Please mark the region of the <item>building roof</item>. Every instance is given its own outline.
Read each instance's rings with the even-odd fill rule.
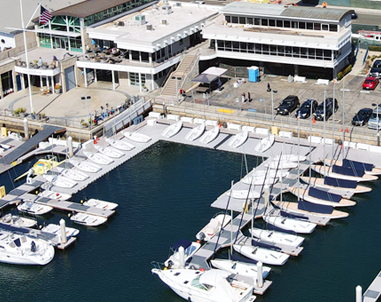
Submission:
[[[245,2],[232,2],[223,8],[221,12],[225,14],[234,14],[262,16],[272,16],[290,18],[295,18],[315,20],[320,20],[339,21],[352,12],[352,10],[333,8],[308,7],[298,6],[286,6],[274,4],[268,4]]]
[[[71,4],[86,1],[84,0],[22,0],[22,5],[25,27],[30,19],[38,18],[40,14],[40,9],[37,9],[40,2],[43,7],[47,9],[51,12],[53,12]],[[7,33],[11,33],[16,30],[10,28],[21,28],[21,20],[20,5],[20,1],[0,0],[0,7],[4,7],[0,12],[0,32]]]
[[[64,15],[81,18],[84,18],[103,11],[116,6],[133,1],[131,0],[87,0],[80,3],[77,3],[63,8],[54,12],[53,15]]]

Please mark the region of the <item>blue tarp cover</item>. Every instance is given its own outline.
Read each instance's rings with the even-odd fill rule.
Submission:
[[[332,168],[332,172],[344,175],[358,177],[362,177],[364,174],[364,170],[361,171],[355,170],[351,168],[341,166],[333,165]]]
[[[282,249],[271,244],[264,243],[259,241],[259,239],[253,238],[252,241],[252,245],[255,246],[274,250],[279,251]]]
[[[324,179],[324,184],[331,186],[345,188],[353,188],[353,189],[357,187],[357,182],[352,180],[340,179],[335,178],[326,176]]]
[[[372,164],[364,163],[356,161],[352,161],[347,159],[344,159],[343,162],[343,166],[351,168],[355,167],[356,170],[360,170],[362,169],[366,171],[372,171],[373,167],[373,165]]]
[[[171,249],[174,250],[179,250],[177,249],[181,246],[185,248],[184,249],[188,248],[192,243],[193,242],[185,239],[180,239],[180,240],[176,242],[176,243],[171,246]]]
[[[281,210],[281,212],[280,210],[281,216],[288,218],[297,219],[308,220],[308,218],[302,215],[298,215],[289,213],[285,211]]]
[[[316,188],[312,187],[310,187],[309,190],[309,195],[312,197],[328,201],[336,202],[340,202],[341,198],[341,196],[337,194],[330,193],[326,191],[320,190]]]
[[[299,200],[298,205],[298,209],[310,212],[314,212],[324,214],[331,214],[333,211],[333,207],[330,206],[320,205],[308,202],[303,200]]]

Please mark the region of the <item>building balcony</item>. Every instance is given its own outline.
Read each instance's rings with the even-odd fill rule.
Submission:
[[[51,77],[60,74],[61,69],[59,68],[61,67],[52,67],[48,66],[36,67],[35,65],[31,65],[27,66],[25,64],[15,65],[15,72],[22,74],[26,74],[38,76],[47,76]]]

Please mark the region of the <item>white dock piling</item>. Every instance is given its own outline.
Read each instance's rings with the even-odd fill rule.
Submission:
[[[257,283],[259,284],[257,284],[259,288],[262,288],[263,286],[263,267],[262,262],[259,261],[257,264]]]
[[[73,145],[72,138],[70,135],[67,139],[67,145],[70,158],[71,157],[73,156]]]
[[[64,244],[67,242],[66,232],[66,228],[65,221],[64,219],[61,219],[59,223],[60,223],[61,237],[61,243]]]
[[[24,131],[25,139],[29,139],[29,135],[28,122],[27,118],[24,118],[23,121]]]
[[[184,260],[184,248],[185,247],[181,246],[178,248],[179,258],[179,268],[184,268],[185,261]]]
[[[364,301],[362,299],[362,287],[358,285],[356,288],[356,302],[360,302]]]

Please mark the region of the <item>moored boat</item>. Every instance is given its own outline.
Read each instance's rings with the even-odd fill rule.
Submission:
[[[63,176],[75,181],[83,181],[90,177],[89,176],[83,172],[80,171],[75,168],[67,169],[65,169],[60,167],[56,167],[57,171]]]
[[[50,233],[51,234],[55,234],[58,242],[62,242],[61,233],[61,229],[60,225],[56,224],[48,224],[41,229],[42,232]],[[79,230],[74,228],[69,227],[65,227],[66,238],[69,239],[69,238],[77,236],[79,234]]]
[[[303,155],[291,154],[283,154],[281,155],[273,156],[272,161],[276,162],[281,161],[301,162],[305,161],[307,158],[307,157]]]
[[[111,138],[105,138],[106,142],[108,143],[113,147],[117,149],[125,151],[129,151],[135,148],[135,146],[129,143],[122,140],[118,140]]]
[[[106,222],[108,218],[93,215],[89,214],[81,213],[76,213],[70,217],[70,221],[71,220],[75,223],[87,226],[98,226]]]
[[[71,158],[69,162],[73,164],[73,166],[82,171],[85,172],[95,173],[101,170],[102,168],[95,164],[90,162],[87,160],[78,160]]]
[[[50,199],[63,200],[67,200],[71,198],[72,196],[71,194],[63,193],[56,192],[48,190],[44,190],[44,191],[38,193],[38,196],[43,197],[45,197]]]
[[[289,245],[287,246],[297,247],[301,246],[304,240],[304,238],[295,234],[293,234],[272,230],[266,230],[258,228],[250,228],[249,230],[252,235],[257,238],[262,240],[264,242],[278,244]]]
[[[363,170],[365,174],[374,175],[381,175],[381,168],[375,168],[373,164],[365,163],[357,161],[350,160],[348,159],[341,160],[323,159],[326,164],[331,166],[334,165],[345,167],[356,170]]]
[[[286,217],[275,215],[265,215],[261,218],[269,224],[274,226],[280,229],[288,231],[291,231],[302,234],[308,234],[312,233],[315,229],[317,225],[313,223],[307,221]]]
[[[91,207],[113,210],[117,208],[118,206],[118,204],[116,203],[105,201],[97,199],[88,199],[83,202],[83,206],[84,205]]]
[[[196,238],[199,240],[209,241],[212,238],[224,227],[231,221],[231,216],[226,214],[218,214],[218,215],[211,219],[209,223],[199,232],[197,233]]]
[[[182,239],[173,244],[170,248],[171,254],[169,258],[164,262],[164,265],[168,268],[180,268],[182,265],[183,267],[187,265],[187,260],[191,258],[197,251],[201,246],[202,245],[198,242],[193,242],[188,240]],[[181,247],[183,247],[183,257],[181,257],[179,249]],[[180,263],[181,259],[183,259],[184,263]]]
[[[105,146],[95,145],[95,149],[97,150],[104,155],[113,158],[120,158],[125,155],[124,154],[124,153],[110,146],[104,147]]]
[[[273,145],[275,141],[275,136],[272,134],[270,134],[266,137],[261,139],[254,148],[255,151],[261,153],[265,152],[266,151]]]
[[[250,190],[229,190],[227,193],[227,195],[233,198],[238,199],[256,199],[260,197],[261,195],[261,193],[256,191]]]
[[[17,209],[21,212],[23,212],[32,215],[42,215],[47,213],[53,210],[53,207],[52,207],[45,205],[39,204],[32,202],[23,202],[17,206]]]
[[[151,139],[152,138],[148,136],[137,132],[132,132],[124,131],[123,134],[125,137],[135,142],[142,143],[146,143],[150,141]]]
[[[301,177],[300,179],[309,184],[318,188],[333,189],[337,191],[341,191],[344,193],[348,192],[353,194],[358,193],[364,193],[372,191],[372,188],[360,185],[355,181],[351,180],[341,179],[325,176],[324,178],[306,177]]]
[[[29,228],[35,227],[37,224],[37,220],[29,218],[13,215],[10,213],[8,213],[0,218],[0,223],[18,227]]]
[[[168,138],[170,138],[177,134],[181,129],[183,124],[181,120],[180,120],[169,126],[162,132],[162,136]]]
[[[359,182],[368,181],[374,181],[378,179],[378,177],[373,175],[365,174],[365,172],[363,171],[356,171],[350,168],[335,165],[331,166],[317,165],[311,165],[311,169],[325,176],[327,176],[335,178],[351,180]]]
[[[248,258],[265,264],[274,265],[278,266],[283,265],[288,261],[289,255],[280,252],[251,245],[246,245],[234,244],[233,246],[234,250]]]
[[[114,160],[105,155],[98,153],[91,152],[85,151],[84,150],[84,155],[89,159],[95,163],[103,165],[108,165],[112,163],[113,161]]]
[[[234,135],[230,140],[228,144],[229,147],[233,148],[237,148],[244,144],[248,138],[248,131],[246,130],[244,130]]]
[[[202,123],[200,124],[188,132],[188,133],[185,137],[186,140],[193,141],[199,138],[203,133],[205,129],[205,125],[206,124]]]
[[[52,184],[52,185],[63,188],[71,188],[77,185],[77,182],[71,179],[61,175],[44,175],[44,178]]]
[[[199,141],[204,144],[208,144],[214,140],[215,139],[216,139],[219,134],[219,126],[214,126],[213,128],[205,132],[201,137]]]

